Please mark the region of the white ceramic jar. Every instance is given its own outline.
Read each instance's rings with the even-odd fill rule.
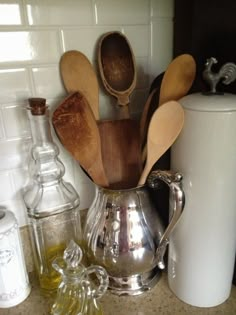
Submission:
[[[13,213],[3,208],[0,208],[0,308],[6,308],[14,306],[20,303],[26,299],[30,292],[30,286],[26,269],[23,253],[19,232],[18,225],[15,217]]]
[[[236,96],[231,94],[217,95],[208,96],[197,93],[183,97],[180,101],[185,111],[185,123],[181,133],[171,150],[171,169],[183,173],[183,183],[186,199],[185,208],[179,222],[170,237],[168,267],[168,279],[171,290],[183,301],[194,306],[205,307],[215,306],[224,302],[230,296],[236,248],[236,189],[235,185],[236,179]]]

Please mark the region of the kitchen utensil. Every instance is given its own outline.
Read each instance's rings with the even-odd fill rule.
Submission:
[[[169,65],[163,77],[163,80],[161,85],[159,102],[159,106],[171,100],[178,100],[189,92],[195,78],[196,72],[196,64],[194,58],[189,54],[182,54],[175,58]]]
[[[140,124],[140,138],[141,144],[142,146],[146,144],[146,138],[148,127],[149,122],[150,120],[148,116],[151,105],[152,102],[156,102],[156,95],[158,92],[157,88],[154,88],[149,95],[147,100],[145,104],[141,115]],[[157,102],[155,105],[155,108],[157,108]]]
[[[145,182],[148,175],[154,164],[171,146],[174,142],[178,136],[183,126],[184,120],[184,112],[181,106],[178,102],[174,101],[169,101],[157,109],[152,116],[148,130],[147,141],[147,158],[145,166],[139,181],[139,185],[143,185]]]
[[[164,75],[162,80],[160,89],[159,102],[158,107],[165,103],[172,100],[176,101],[182,97],[187,94],[191,87],[195,78],[196,72],[196,64],[194,59],[191,55],[187,54],[182,54],[175,58],[169,65]],[[144,164],[147,154],[147,148],[145,143],[146,139],[145,128],[143,132],[142,149],[142,160]],[[146,126],[148,126],[149,122],[146,117]]]
[[[58,107],[53,114],[52,122],[56,132],[61,142],[65,147],[80,164],[83,168],[90,176],[95,183],[96,184],[104,187],[108,186],[108,181],[104,170],[101,153],[101,142],[98,127],[93,113],[85,97],[80,92],[75,92],[66,98]]]
[[[61,58],[60,63],[60,69],[62,78],[66,89],[68,93],[79,91],[84,95],[88,102],[93,112],[96,119],[99,119],[99,87],[96,74],[94,70],[92,65],[88,59],[81,51],[72,50],[64,53]]]
[[[130,119],[123,119],[121,120],[111,120],[99,121],[98,125],[101,141],[102,156],[105,172],[109,182],[109,188],[116,189],[123,189],[135,187],[141,174],[141,152],[139,132],[138,122]]]
[[[169,224],[165,232],[161,221],[159,217],[159,209],[155,208],[150,197],[150,188],[146,186],[141,186],[130,189],[113,190],[97,187],[95,198],[90,208],[89,208],[84,231],[84,238],[87,249],[88,258],[91,263],[101,265],[107,270],[109,277],[109,287],[113,293],[120,295],[134,295],[143,293],[153,287],[157,282],[160,276],[159,268],[164,269],[163,257],[168,243],[169,236],[180,216],[184,206],[184,193],[181,186],[182,178],[180,174],[167,171],[154,171],[150,176],[148,181],[149,185],[155,188],[162,182],[168,185],[170,189],[170,195],[173,202],[173,215]]]
[[[236,96],[232,94],[216,95],[204,95],[200,93],[193,93],[178,100],[185,110],[185,123],[181,133],[171,149],[171,169],[180,171],[183,175],[186,198],[186,206],[182,217],[170,239],[168,276],[169,286],[179,299],[189,304],[200,307],[212,307],[220,304],[227,300],[231,291],[233,270],[236,250],[236,233],[235,229],[236,215],[235,181],[236,173],[236,165],[235,161],[236,151],[235,135],[236,131]]]
[[[129,117],[128,105],[130,101],[129,98],[135,87],[137,78],[135,61],[131,46],[127,38],[121,33],[116,31],[106,33],[102,36],[99,42],[98,53],[98,63],[100,75],[104,86],[108,93],[116,97],[119,105],[123,107],[123,112],[125,111],[123,119]]]

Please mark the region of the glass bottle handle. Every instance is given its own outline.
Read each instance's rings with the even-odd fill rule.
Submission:
[[[91,265],[93,266],[89,266],[86,270],[87,274],[89,275],[93,273],[95,273],[95,274],[99,281],[99,285],[92,291],[92,294],[93,298],[97,299],[102,297],[105,293],[108,287],[109,282],[109,278],[107,273],[105,269],[103,267],[96,265]]]
[[[148,178],[148,182],[147,182],[150,187],[155,189],[159,187],[161,181],[165,183],[169,186],[170,192],[173,198],[173,214],[171,218],[170,222],[165,231],[161,239],[158,247],[156,253],[157,264],[160,269],[164,269],[165,267],[164,260],[164,256],[167,246],[169,242],[169,237],[181,215],[184,208],[185,200],[185,196],[184,192],[182,188],[182,176],[180,173],[171,171],[156,170],[152,171]]]

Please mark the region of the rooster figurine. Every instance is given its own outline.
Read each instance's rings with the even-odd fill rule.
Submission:
[[[203,72],[203,77],[206,82],[210,85],[210,89],[209,94],[217,94],[216,87],[216,86],[222,78],[224,80],[221,82],[227,85],[233,82],[236,78],[236,65],[233,63],[227,63],[223,65],[220,69],[218,73],[215,73],[211,71],[212,66],[218,62],[215,57],[212,57],[208,59],[205,65],[205,69]]]

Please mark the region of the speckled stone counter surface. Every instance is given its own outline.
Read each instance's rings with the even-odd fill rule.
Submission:
[[[232,315],[236,314],[236,287],[232,285],[232,289],[230,297],[226,302],[216,307],[208,308],[201,308],[193,307],[182,302],[177,298],[173,294],[170,290],[167,283],[167,276],[164,271],[160,280],[153,289],[141,295],[133,297],[124,296],[120,297],[112,294],[108,291],[102,299],[101,301],[104,309],[104,315],[182,315],[186,314],[190,315],[192,314],[207,315]],[[49,315],[51,306],[53,301],[41,296],[37,283],[33,273],[30,273],[30,281],[32,285],[32,289],[31,293],[27,299],[16,307],[5,309],[0,309],[0,315]]]

